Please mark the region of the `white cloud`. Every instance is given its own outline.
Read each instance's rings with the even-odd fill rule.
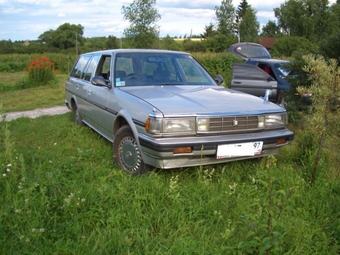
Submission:
[[[124,21],[121,11],[123,5],[127,6],[131,4],[134,0],[116,0],[112,1],[94,0],[0,0],[0,12],[1,22],[0,39],[22,40],[30,39],[33,40],[37,39],[40,34],[50,29],[55,29],[66,22],[73,24],[81,24],[84,28],[84,36],[86,37],[114,35],[120,37],[125,28],[129,25],[127,21]],[[160,35],[181,36],[192,33],[196,35],[203,33],[206,26],[215,21],[215,13],[214,8],[221,4],[221,0],[198,0],[194,1],[176,0],[157,0],[156,7],[161,15],[161,20],[157,23],[160,27]],[[262,26],[270,20],[275,20],[273,9],[280,6],[286,0],[275,0],[267,1],[264,5],[264,0],[247,0],[248,4],[257,10],[257,17]],[[232,0],[236,9],[242,0]],[[337,0],[332,0],[329,2],[333,3]]]

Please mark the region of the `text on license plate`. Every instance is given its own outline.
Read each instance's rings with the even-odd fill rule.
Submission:
[[[257,142],[242,143],[234,144],[218,145],[217,150],[216,158],[218,159],[225,158],[233,157],[248,156],[260,155],[262,153],[263,141],[259,141]]]

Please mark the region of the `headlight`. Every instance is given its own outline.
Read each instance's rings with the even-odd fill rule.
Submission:
[[[278,114],[272,114],[261,116],[259,116],[259,120],[258,125],[259,128],[272,129],[285,127],[287,124],[287,114],[285,113],[282,113]]]
[[[149,117],[146,123],[146,131],[157,134],[158,133],[195,133],[195,118],[153,118]]]
[[[200,132],[205,132],[209,131],[209,129],[210,119],[208,118],[198,118],[197,121],[197,131]]]

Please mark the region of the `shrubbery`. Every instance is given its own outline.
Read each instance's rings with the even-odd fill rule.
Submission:
[[[45,86],[56,80],[55,71],[56,73],[55,67],[55,63],[51,61],[50,61],[48,57],[36,57],[29,63],[28,67],[24,69],[26,71],[27,69],[28,73],[27,79],[25,82],[25,87],[30,87]]]

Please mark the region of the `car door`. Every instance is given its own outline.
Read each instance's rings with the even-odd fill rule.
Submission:
[[[264,96],[267,89],[271,90],[271,93],[269,97],[270,101],[275,101],[277,94],[277,82],[275,79],[258,67],[253,65],[240,63],[234,63],[232,69],[232,75],[231,88],[246,93],[257,96]]]
[[[111,88],[111,79],[110,75],[111,65],[111,55],[107,55],[98,55],[93,58],[86,73],[89,75],[90,81],[95,76],[101,76],[107,80],[108,86],[100,86],[92,84],[88,88],[86,96],[86,100],[89,104],[87,109],[86,120],[92,127],[104,136],[112,139],[109,135],[110,131],[112,131],[112,127],[110,127],[109,123],[112,123],[113,114],[109,111],[107,107],[108,103],[108,99]]]
[[[84,111],[86,103],[86,99],[87,87],[89,86],[89,82],[84,80],[84,74],[87,67],[92,56],[91,54],[87,54],[85,55],[81,55],[78,59],[70,74],[70,76],[67,81],[65,86],[65,90],[67,95],[68,100],[71,101],[72,96],[76,101],[76,104],[80,113],[80,114],[83,118],[84,114]]]

